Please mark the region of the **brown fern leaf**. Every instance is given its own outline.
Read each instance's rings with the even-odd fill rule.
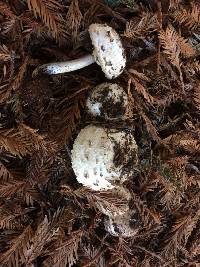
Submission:
[[[146,12],[148,13],[142,13],[141,16],[141,20],[140,18],[128,21],[126,24],[126,28],[123,35],[126,37],[131,39],[140,38],[144,36],[144,34],[155,31],[158,29],[159,29],[159,23],[157,17],[158,16],[153,14]]]
[[[192,46],[188,41],[188,40],[181,36],[176,32],[177,36],[177,44],[179,45],[181,54],[183,55],[183,57],[187,58],[195,56],[196,52],[194,48]]]
[[[1,130],[0,133],[0,144],[8,151],[12,154],[15,155],[20,156],[18,157],[24,156],[27,154],[31,154],[31,146],[32,146],[30,142],[27,142],[26,138],[23,136],[21,134],[18,130],[19,129],[10,129],[8,130]]]
[[[171,230],[169,233],[168,237],[165,241],[165,246],[162,253],[167,259],[171,259],[175,260],[176,257],[178,252],[185,246],[192,232],[196,227],[199,219],[200,219],[200,212],[199,209],[196,213],[184,215],[177,216],[176,220],[173,225]]]
[[[153,96],[150,95],[142,84],[136,80],[137,79],[132,78],[132,82],[134,83],[136,91],[141,95],[142,95],[147,102],[151,105],[152,105],[156,102]]]
[[[153,209],[149,209],[147,206],[147,205],[138,195],[133,192],[131,192],[132,200],[134,208],[136,208],[138,211],[141,217],[144,224],[144,227],[150,228],[155,225],[159,225],[161,222],[161,215],[159,214],[156,215],[156,213]]]
[[[18,72],[16,76],[9,86],[4,89],[1,91],[0,92],[0,103],[2,103],[6,101],[8,99],[12,92],[18,90],[25,75],[28,62],[29,58],[27,57],[26,57]]]
[[[49,257],[45,262],[46,266],[50,266],[61,267],[69,266],[70,267],[74,265],[78,259],[78,249],[82,238],[83,232],[84,231],[79,230],[75,232],[73,232],[71,233],[69,238],[66,238],[66,240],[62,240],[57,248],[51,249],[50,248],[50,253],[48,253]]]
[[[28,168],[28,177],[32,185],[43,185],[47,183],[50,177],[50,172],[53,159],[51,156],[44,155],[43,151],[42,150],[38,150],[31,156],[31,160],[30,164]]]
[[[1,183],[3,179],[3,182],[10,181],[8,180],[13,180],[13,176],[11,172],[8,170],[4,164],[0,162],[0,175]]]
[[[147,130],[153,139],[158,143],[162,143],[162,141],[157,130],[154,126],[151,121],[142,110],[140,113],[142,117],[145,122],[147,129]]]
[[[21,134],[25,136],[26,140],[31,143],[35,148],[32,150],[40,150],[44,152],[42,153],[51,153],[55,152],[56,148],[56,143],[52,141],[49,141],[45,135],[43,135],[39,134],[37,129],[34,129],[22,123],[18,125],[19,132],[21,132]]]
[[[28,215],[26,214],[33,210],[31,209],[22,207],[19,203],[16,203],[17,201],[15,198],[16,202],[14,203],[8,200],[4,205],[0,206],[0,228],[3,229],[19,229],[19,230],[23,229],[22,223],[27,223]]]
[[[184,66],[186,72],[188,72],[192,74],[192,75],[196,75],[197,73],[197,76],[200,72],[200,62],[196,61],[191,62],[193,63],[189,62],[185,64],[187,65]]]
[[[79,121],[81,117],[79,101],[75,100],[75,102],[69,108],[61,110],[53,119],[51,125],[52,129],[51,130],[53,136],[56,136],[56,140],[58,143],[65,144],[71,137],[72,133],[75,129],[78,121]]]
[[[78,0],[72,0],[70,5],[68,11],[66,18],[67,22],[67,26],[71,31],[72,36],[75,43],[77,41],[78,31],[81,23],[82,17],[81,11],[80,11],[79,7]]]
[[[179,245],[185,246],[193,230],[196,228],[198,220],[200,219],[200,212],[199,210],[193,215],[186,215],[176,219],[175,223],[174,224],[170,233],[171,235],[168,240],[173,240],[178,249]]]
[[[86,197],[90,206],[98,209],[105,214],[109,215],[110,214],[114,215],[115,214],[117,215],[126,211],[128,207],[128,203],[130,199],[130,193],[125,189],[121,187],[117,188],[114,190],[103,191],[99,192],[93,191],[89,189],[83,187],[75,192],[79,197]]]
[[[55,152],[55,143],[50,141],[46,140],[46,137],[39,134],[36,129],[33,129],[29,127],[24,124],[19,124],[18,128],[16,129],[2,130],[0,132],[0,143],[5,149],[11,153],[20,157],[28,154],[32,154],[34,151],[39,150],[39,149],[43,151],[43,153],[51,152]]]
[[[200,255],[200,238],[197,239],[197,240],[193,242],[191,248],[190,247],[190,252],[193,256],[197,256]]]
[[[191,153],[194,153],[200,151],[200,144],[198,138],[195,138],[192,133],[184,131],[180,131],[175,134],[171,135],[168,137],[164,139],[164,142],[171,146],[172,148],[176,149],[177,147],[181,147],[185,149],[187,151]]]
[[[86,257],[88,259],[88,263],[86,263],[90,266],[92,266],[92,264],[95,264],[96,267],[106,267],[107,265],[107,264],[102,252],[103,252],[102,249],[96,249],[94,246],[90,245],[91,246],[87,245],[88,246],[84,245],[82,249],[84,254],[84,258]]]
[[[6,198],[10,197],[17,192],[18,192],[22,190],[23,190],[23,185],[26,183],[21,181],[11,180],[13,181],[5,182],[0,182],[0,198]]]
[[[27,255],[26,254],[30,246],[30,242],[32,235],[32,230],[30,225],[28,225],[19,236],[18,236],[13,240],[11,242],[10,248],[5,252],[1,253],[0,258],[0,262],[1,266],[4,266],[4,264],[7,266],[16,266],[21,266],[19,265],[25,263]]]
[[[164,49],[164,52],[167,56],[173,65],[180,71],[180,47],[178,46],[177,39],[177,35],[175,31],[171,28],[167,27],[166,31],[162,30],[160,31],[159,36],[160,42]]]
[[[187,189],[189,178],[186,172],[186,166],[188,162],[188,156],[184,156],[180,157],[181,156],[177,157],[176,157],[171,160],[168,161],[169,166],[171,171],[175,178],[176,178],[177,182],[181,188],[183,188]]]
[[[61,11],[63,10],[63,6],[57,1],[53,0],[26,0],[30,11],[33,11],[35,18],[39,17],[52,33],[53,37],[57,40],[58,40],[62,37],[63,38],[65,38],[66,32],[67,32],[65,28],[66,26],[64,21],[61,15]]]
[[[200,111],[200,84],[196,89],[195,87],[194,97],[193,98],[196,105],[195,105],[197,109],[199,109]]]
[[[175,65],[179,70],[180,66],[180,59],[179,57],[181,53],[184,57],[190,57],[195,55],[195,51],[191,45],[189,44],[188,40],[185,39],[177,33],[175,29],[170,25],[169,25],[166,30],[167,31],[161,30],[159,36],[160,41],[164,48],[164,52],[168,57],[173,65]]]
[[[10,5],[6,3],[4,2],[6,1],[1,1],[0,4],[0,13],[5,15],[5,16],[13,18],[14,16],[15,18],[15,15],[11,9]]]
[[[188,10],[182,8],[178,10],[175,10],[175,13],[174,11],[173,15],[177,22],[184,25],[190,29],[195,31],[199,29],[200,25],[200,6],[194,4],[193,6],[192,4],[192,9],[188,11]]]
[[[148,133],[149,132],[153,139],[159,143],[162,143],[161,137],[160,139],[157,129],[154,126],[151,121],[146,115],[139,104],[140,102],[139,98],[135,96],[133,98],[133,96],[130,91],[129,89],[128,92],[128,93],[130,101],[133,106],[137,106],[137,108],[141,117],[142,117],[145,122],[147,129]],[[132,81],[131,78],[129,83],[131,84]]]
[[[170,1],[169,6],[169,8],[172,9],[177,8],[180,4],[182,1],[183,0],[170,0],[169,3]]]
[[[169,167],[167,166],[162,166],[163,170],[160,171],[160,173],[156,172],[152,172],[151,175],[157,179],[158,179],[158,183],[160,187],[160,197],[159,197],[162,204],[163,204],[164,210],[167,210],[172,211],[176,209],[180,206],[181,201],[183,197],[182,191],[180,189],[179,181],[176,181],[176,179],[171,172],[170,174],[169,171]]]
[[[4,45],[0,45],[0,61],[5,61],[3,62],[8,61],[12,60],[12,54],[7,47],[3,44]]]
[[[52,239],[56,233],[56,231],[58,227],[59,221],[62,214],[62,210],[58,209],[54,214],[52,219],[50,220],[48,220],[47,216],[45,216],[42,222],[38,225],[37,229],[31,239],[28,240],[32,243],[31,244],[29,248],[26,260],[27,264],[29,264],[33,262],[38,256],[42,254],[44,246],[48,244]]]

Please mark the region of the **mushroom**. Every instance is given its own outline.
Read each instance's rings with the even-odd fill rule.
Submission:
[[[121,184],[126,180],[127,180],[130,174],[130,170],[126,171],[124,167],[133,163],[137,156],[137,146],[132,133],[121,130],[113,129],[106,129],[108,128],[93,125],[89,125],[81,130],[74,142],[72,152],[72,167],[78,181],[85,186],[97,191],[110,189],[114,188],[117,182]]]
[[[107,83],[107,82],[99,85],[94,88],[89,94],[86,102],[86,106],[88,113],[94,117],[98,117],[103,118],[108,120],[119,119],[125,119],[129,117],[131,113],[128,97],[127,93],[124,91],[122,87],[117,84]]]
[[[78,59],[73,60],[64,62],[58,62],[41,65],[34,70],[33,75],[34,76],[38,75],[38,73],[54,74],[58,74],[63,73],[74,71],[85,67],[95,62],[101,66],[102,70],[105,74],[108,79],[113,79],[120,75],[123,71],[125,67],[126,61],[125,53],[119,36],[116,31],[112,28],[105,24],[91,24],[89,27],[89,32],[92,43],[94,48],[93,55],[87,55]]]
[[[121,215],[105,217],[104,222],[104,226],[106,231],[108,232],[113,236],[131,237],[135,236],[143,225],[143,224],[138,213],[139,212],[137,212],[133,210],[130,211],[130,210],[125,213]]]

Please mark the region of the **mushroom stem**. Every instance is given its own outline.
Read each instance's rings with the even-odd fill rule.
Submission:
[[[42,65],[36,68],[33,72],[33,77],[37,76],[39,73],[52,74],[59,74],[73,71],[81,69],[94,63],[95,61],[93,55],[89,54],[87,55],[82,57],[78,59],[68,61],[64,62],[56,62]]]

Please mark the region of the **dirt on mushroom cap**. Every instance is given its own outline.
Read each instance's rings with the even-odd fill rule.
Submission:
[[[108,120],[119,119],[126,119],[129,109],[130,109],[128,103],[128,96],[121,86],[117,84],[107,83],[107,82],[101,84],[97,86],[90,92],[86,102],[86,106],[89,114],[90,114],[94,117],[98,117],[103,118]]]

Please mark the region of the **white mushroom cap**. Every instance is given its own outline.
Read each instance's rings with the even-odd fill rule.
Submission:
[[[94,88],[90,93],[87,99],[86,104],[87,109],[89,114],[95,117],[101,117],[105,119],[119,119],[117,118],[123,119],[127,118],[130,114],[130,108],[128,98],[128,96],[121,86],[117,84],[107,83],[102,83]]]
[[[105,24],[91,24],[89,27],[89,32],[92,43],[94,47],[93,55],[95,59],[97,64],[100,65],[107,78],[110,79],[116,78],[118,76],[122,73],[125,67],[126,63],[126,59],[124,49],[121,42],[120,38],[116,31],[112,28]]]
[[[115,182],[123,183],[128,177],[128,173],[124,173],[123,166],[129,162],[129,160],[133,161],[133,157],[136,157],[137,146],[132,134],[121,130],[109,130],[105,128],[92,125],[89,125],[81,130],[74,142],[72,153],[72,166],[78,181],[85,186],[90,188],[94,190],[107,190],[115,187]],[[120,153],[120,158],[117,157]]]
[[[104,224],[105,230],[114,236],[131,237],[136,235],[140,229],[140,228],[142,224],[139,217],[137,219],[137,214],[134,214],[134,212],[127,211],[125,214],[116,216],[114,217],[106,217],[104,220]]]

